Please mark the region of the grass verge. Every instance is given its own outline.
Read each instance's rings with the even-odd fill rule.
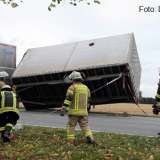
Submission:
[[[97,112],[93,111],[95,112],[90,112],[90,114],[97,114],[109,116],[125,117],[129,117],[133,116],[140,117],[153,117],[160,118],[160,117],[156,115],[143,114],[139,115],[141,114],[134,114],[125,112],[121,113],[107,112]]]
[[[126,159],[133,160],[160,160],[160,137],[149,137],[137,136],[123,135],[107,133],[94,133],[95,138],[98,144],[94,146],[85,144],[84,138],[82,136],[80,132],[76,132],[77,145],[73,146],[67,143],[66,138],[66,134],[65,130],[61,129],[46,128],[40,127],[35,127],[25,126],[24,129],[17,131],[17,133],[12,135],[12,142],[9,144],[3,145],[5,144],[0,143],[0,160],[122,160]]]

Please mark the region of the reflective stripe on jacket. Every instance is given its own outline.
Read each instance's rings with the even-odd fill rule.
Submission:
[[[65,101],[64,100],[64,104],[67,108],[68,112],[69,115],[86,116],[88,115],[88,110],[87,112],[88,105],[88,101],[90,97],[90,92],[87,86],[81,83],[75,83],[77,84],[73,84],[68,88]]]
[[[0,115],[1,113],[10,112],[8,111],[17,112],[15,113],[19,114],[18,109],[15,107],[17,107],[17,103],[16,94],[12,91],[1,91],[1,100],[0,111]]]

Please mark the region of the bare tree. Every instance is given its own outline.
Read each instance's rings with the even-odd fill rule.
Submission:
[[[86,3],[84,4],[90,5],[95,3],[96,4],[100,4],[100,1],[102,0],[51,0],[51,2],[48,7],[49,12],[50,11],[58,5],[59,5],[63,3],[69,3],[71,5],[76,6],[81,3]],[[21,5],[22,2],[23,4],[23,0],[0,0],[0,2],[4,3],[2,4],[8,5],[14,8],[19,7],[17,6]]]

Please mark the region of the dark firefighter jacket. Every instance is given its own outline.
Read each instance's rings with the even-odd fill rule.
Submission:
[[[0,94],[0,114],[7,112],[11,112],[9,111],[16,112],[19,116],[19,112],[17,108],[17,101],[16,94],[12,91],[1,91]]]

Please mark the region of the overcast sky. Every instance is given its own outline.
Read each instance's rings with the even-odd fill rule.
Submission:
[[[50,0],[22,0],[25,2],[16,9],[0,4],[0,42],[5,43],[13,44],[17,46],[17,64],[19,63],[25,51],[29,48],[65,43],[101,37],[105,37],[113,35],[122,34],[130,32],[134,32],[142,68],[141,89],[144,96],[150,96],[154,97],[156,93],[158,80],[158,67],[160,67],[160,19],[160,12],[150,13],[140,13],[138,10],[140,5],[158,7],[160,4],[160,0],[102,0],[101,5],[93,5],[89,6],[82,4],[76,7],[65,4],[58,7],[50,13],[47,9]]]

